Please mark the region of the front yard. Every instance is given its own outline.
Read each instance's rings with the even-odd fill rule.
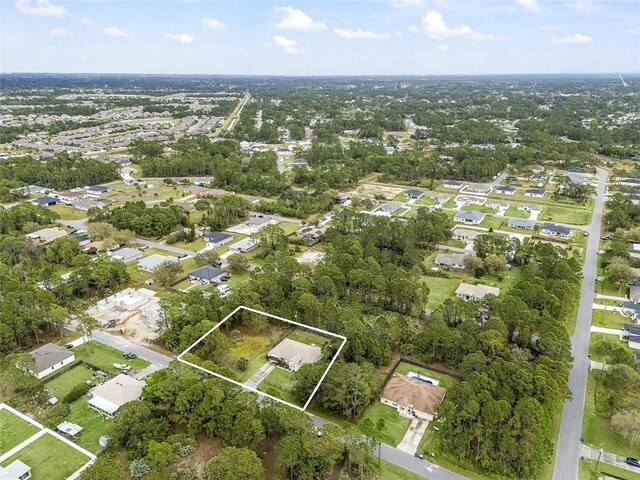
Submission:
[[[137,371],[149,365],[148,361],[139,358],[131,359],[127,359],[123,357],[123,352],[95,341],[92,341],[74,348],[72,350],[76,358],[84,360],[89,364],[97,367],[104,371],[114,374],[121,373],[120,370],[114,367],[113,363],[125,364],[130,365],[133,371]]]
[[[292,394],[293,389],[294,373],[290,370],[280,367],[276,367],[259,385],[258,389],[293,404],[300,404]]]
[[[629,323],[630,319],[624,315],[616,311],[594,309],[592,315],[592,325],[600,327],[619,329],[622,329],[625,323]]]
[[[399,415],[396,409],[392,407],[376,401],[367,409],[359,425],[362,430],[362,423],[367,419],[371,421],[374,429],[375,430],[380,420],[384,420],[385,427],[382,434],[382,441],[387,444],[395,447],[401,442],[411,422],[410,419]]]

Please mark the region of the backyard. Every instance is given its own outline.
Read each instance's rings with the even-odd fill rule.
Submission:
[[[444,374],[422,367],[403,362],[399,363],[394,372],[402,375],[406,375],[410,372],[414,372],[431,378],[440,381],[439,386],[443,388],[450,388],[458,382],[458,380],[451,376]]]
[[[457,278],[429,277],[422,277],[424,282],[428,287],[430,291],[427,303],[427,308],[432,309],[432,310],[439,306],[448,298],[453,298],[455,291],[461,282],[461,280]]]
[[[327,337],[312,331],[304,329],[296,329],[287,337],[292,340],[293,340],[310,345],[316,345],[321,346],[325,344],[330,339]]]
[[[541,221],[547,221],[579,225],[585,225],[589,222],[591,214],[589,210],[583,207],[574,206],[572,207],[567,207],[556,205],[550,205],[545,207],[544,207],[538,218]]]
[[[64,205],[60,204],[48,208],[52,211],[58,214],[62,220],[77,220],[87,218],[87,212]]]
[[[5,409],[1,409],[0,412],[0,455],[7,452],[39,431],[37,427],[24,420]]]
[[[92,341],[71,349],[77,358],[85,361],[89,364],[97,367],[104,371],[114,374],[122,373],[121,371],[113,366],[113,363],[117,363],[130,365],[133,371],[137,371],[149,365],[148,361],[139,358],[131,359],[127,359],[123,357],[123,352],[95,341]]]
[[[49,381],[45,385],[47,390],[57,398],[61,400],[77,385],[93,379],[94,373],[91,369],[87,368],[83,363],[65,372]]]
[[[83,429],[77,436],[73,438],[74,442],[95,454],[99,453],[103,449],[99,444],[100,437],[107,434],[110,420],[88,406],[86,395],[70,404],[70,413],[64,420],[80,425]]]
[[[86,455],[56,438],[50,434],[46,434],[26,446],[18,452],[3,462],[1,466],[7,466],[15,460],[20,460],[29,466],[32,472],[32,478],[36,480],[40,479],[53,480],[64,480],[85,464],[89,459]]]

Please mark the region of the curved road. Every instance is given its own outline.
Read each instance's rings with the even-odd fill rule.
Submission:
[[[598,168],[599,181],[592,219],[589,229],[589,236],[583,268],[583,277],[579,307],[575,331],[572,338],[573,365],[569,377],[569,387],[574,398],[564,403],[561,426],[557,446],[553,478],[555,480],[572,480],[578,478],[579,460],[581,453],[581,438],[587,379],[589,368],[588,349],[593,303],[595,295],[595,283],[597,275],[597,254],[600,239],[604,200],[608,172]]]

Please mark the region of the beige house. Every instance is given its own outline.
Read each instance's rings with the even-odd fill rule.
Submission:
[[[51,228],[46,228],[27,234],[26,233],[26,238],[30,240],[37,241],[43,243],[49,243],[53,241],[58,238],[64,237],[67,233],[64,229],[57,227],[53,227]]]
[[[129,402],[139,399],[142,395],[142,391],[146,383],[124,374],[120,374],[99,386],[93,390],[91,399],[88,402],[91,407],[109,416],[113,416],[121,406]]]
[[[410,378],[406,376],[398,374],[394,374],[386,384],[381,397],[381,402],[386,405],[396,408],[399,414],[403,416],[414,417],[430,421],[433,420],[436,408],[443,400],[446,394],[446,389],[415,378]]]
[[[315,345],[310,345],[287,338],[286,338],[270,351],[268,352],[267,356],[270,361],[277,363],[285,363],[291,371],[297,371],[303,364],[314,363],[321,358],[322,354],[321,348]]]
[[[465,301],[474,300],[481,300],[487,295],[493,295],[498,296],[500,293],[500,288],[482,285],[473,285],[465,283],[461,283],[456,290],[455,293],[456,296],[465,300]]]

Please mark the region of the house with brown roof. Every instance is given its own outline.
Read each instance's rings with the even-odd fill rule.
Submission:
[[[401,416],[414,417],[430,421],[434,418],[436,408],[443,400],[446,394],[446,389],[426,382],[418,378],[412,378],[399,374],[394,374],[386,384],[380,399],[381,403],[394,407]]]
[[[487,295],[493,295],[498,296],[500,293],[500,288],[483,285],[473,285],[462,282],[458,287],[455,292],[456,296],[466,301],[473,300],[481,300]]]
[[[297,371],[303,364],[315,363],[322,355],[321,347],[314,345],[310,345],[288,338],[286,338],[270,351],[268,352],[267,356],[269,360],[275,363],[285,363],[291,371]]]

